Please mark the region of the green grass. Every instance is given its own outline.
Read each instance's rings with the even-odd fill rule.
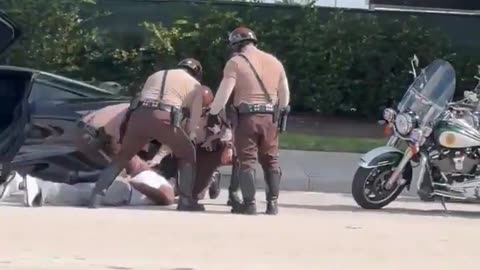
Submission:
[[[312,151],[341,152],[364,153],[374,148],[385,145],[387,139],[356,138],[342,137],[328,137],[307,135],[287,134],[280,134],[280,149],[286,149]]]

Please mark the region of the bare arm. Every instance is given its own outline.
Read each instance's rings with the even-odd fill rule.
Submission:
[[[236,71],[237,67],[235,62],[231,60],[227,62],[227,63],[224,69],[222,82],[221,82],[219,87],[216,93],[214,100],[210,106],[210,114],[217,115],[225,106],[232,93],[236,83]]]
[[[284,71],[280,79],[278,89],[279,89],[278,93],[279,105],[280,109],[284,108],[289,105],[290,101],[290,92],[289,88],[288,81],[285,71]]]
[[[233,91],[234,85],[235,87],[236,79],[234,78],[229,77],[223,79],[216,94],[213,102],[210,107],[210,114],[216,115],[217,114],[224,108]]]

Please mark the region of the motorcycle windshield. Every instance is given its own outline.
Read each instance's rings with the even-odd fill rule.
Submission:
[[[418,118],[419,124],[422,127],[426,125],[431,126],[435,123],[437,119],[446,108],[449,102],[451,102],[454,94],[456,81],[455,70],[447,61],[441,60],[435,60],[421,72],[410,86],[402,99],[398,105],[398,111],[401,113],[410,111],[415,113]]]

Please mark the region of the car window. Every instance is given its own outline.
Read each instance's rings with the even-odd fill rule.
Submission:
[[[41,83],[37,82],[33,84],[31,92],[29,97],[29,101],[50,100],[75,99],[83,97],[83,95],[68,91],[64,89]]]

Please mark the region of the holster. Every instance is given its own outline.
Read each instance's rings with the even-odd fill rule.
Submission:
[[[112,147],[110,147],[112,136],[106,133],[105,129],[104,127],[100,127],[98,130],[96,138],[94,138],[94,145],[100,149],[107,150],[108,150]]]
[[[182,107],[181,111],[182,113],[182,117],[183,119],[190,118],[191,116],[190,109],[187,107]]]
[[[128,109],[129,111],[132,110],[133,110],[139,107],[140,101],[140,95],[137,95],[133,97],[130,103],[130,105]]]
[[[281,113],[279,109],[279,107],[277,103],[275,106],[274,104],[274,112],[272,120],[274,124],[277,123],[279,123],[279,121]]]
[[[81,121],[80,120],[77,124],[78,127],[81,128],[85,135],[87,135],[83,137],[87,140],[88,145],[89,145],[94,148],[101,149],[103,150],[108,149],[111,142],[112,137],[106,133],[105,128],[101,127],[97,129]]]
[[[287,106],[281,110],[276,109],[279,112],[279,116],[278,129],[280,133],[285,132],[287,128],[288,116],[290,112],[290,106]]]
[[[238,124],[238,119],[239,115],[238,111],[235,106],[234,107],[232,103],[231,105],[226,108],[226,114],[227,118],[232,126],[232,127],[236,127]]]
[[[182,110],[178,108],[174,107],[172,107],[170,114],[171,125],[175,128],[179,128],[181,125],[181,124],[183,117]]]

